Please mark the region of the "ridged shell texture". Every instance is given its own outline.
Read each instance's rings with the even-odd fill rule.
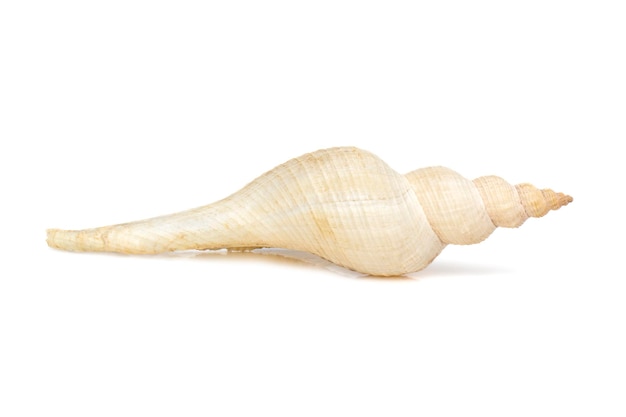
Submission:
[[[518,227],[529,217],[539,217],[572,201],[571,197],[548,189],[540,190],[529,184],[511,185],[499,177],[488,176],[470,180],[445,167],[432,167],[419,169],[404,175],[397,173],[378,157],[366,151],[351,147],[319,150],[291,160],[264,174],[231,196],[210,205],[174,214],[130,223],[76,231],[48,229],[48,243],[51,247],[74,251],[101,251],[140,254],[146,254],[195,249],[199,250],[228,248],[247,249],[269,247],[284,248],[310,252],[344,267],[372,275],[389,276],[405,274],[423,269],[436,257],[447,244],[471,244],[480,242],[489,236],[496,227]]]

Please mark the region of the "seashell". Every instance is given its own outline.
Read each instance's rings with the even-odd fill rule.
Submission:
[[[418,271],[428,266],[447,244],[473,244],[483,241],[498,227],[519,227],[528,217],[540,217],[571,202],[571,197],[548,189],[540,190],[529,184],[511,185],[499,177],[489,176],[469,180],[452,170],[442,167],[422,168],[402,176],[372,153],[353,147],[341,147],[321,150],[295,158],[267,172],[231,196],[209,205],[169,215],[128,223],[77,231],[52,229],[47,231],[47,242],[50,247],[72,251],[98,251],[134,254],[154,254],[173,251],[230,249],[281,248],[310,252],[341,266],[367,274],[382,276],[394,276]]]

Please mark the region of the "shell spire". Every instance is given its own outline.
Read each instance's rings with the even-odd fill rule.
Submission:
[[[572,202],[573,198],[562,193],[557,193],[550,189],[539,189],[532,185],[527,183],[520,184],[513,186],[509,184],[501,178],[496,176],[487,176],[478,178],[473,181],[480,193],[490,217],[496,226],[503,227],[519,227],[528,217],[542,217],[552,210],[556,210]]]
[[[213,204],[174,214],[129,223],[84,230],[49,229],[47,241],[50,247],[73,251],[98,251],[140,254],[149,254],[192,249],[252,248],[275,247],[310,252],[337,264],[364,273],[383,276],[400,275],[421,270],[431,262],[447,244],[473,244],[484,240],[498,227],[519,227],[528,217],[540,217],[571,202],[571,197],[548,189],[540,190],[529,184],[511,185],[500,177],[490,176],[469,180],[452,170],[442,167],[422,168],[402,176],[373,154],[356,148],[344,147],[319,150],[291,160],[269,171],[229,197]]]
[[[520,200],[525,210],[529,217],[542,217],[552,210],[556,210],[568,204],[574,200],[571,196],[561,193],[557,193],[550,189],[538,189],[530,184],[525,183],[516,185],[516,189],[520,197]]]

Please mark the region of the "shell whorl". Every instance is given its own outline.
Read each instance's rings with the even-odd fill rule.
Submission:
[[[307,154],[289,161],[264,174],[230,197],[207,206],[169,215],[130,223],[76,231],[48,229],[48,243],[51,247],[75,251],[101,251],[142,254],[194,249],[246,248],[277,247],[311,252],[342,266],[372,275],[399,275],[420,270],[427,266],[447,244],[469,244],[481,242],[497,227],[518,227],[529,217],[539,217],[572,201],[571,197],[548,190],[540,190],[528,184],[514,186],[495,176],[482,177],[472,181],[447,168],[439,167],[423,168],[402,176],[373,154],[356,148],[330,148]]]
[[[449,244],[476,244],[487,238],[498,227],[519,227],[530,217],[542,217],[551,210],[555,210],[573,201],[572,197],[546,189],[540,190],[530,184],[520,184],[513,186],[498,176],[484,176],[471,181],[452,170],[444,167],[429,167],[410,172],[406,176],[413,187],[433,229],[442,242]]]

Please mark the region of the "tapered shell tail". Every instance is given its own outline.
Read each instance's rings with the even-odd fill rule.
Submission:
[[[85,252],[112,252],[134,254],[153,254],[177,250],[194,249],[182,244],[181,240],[164,233],[160,233],[158,228],[148,228],[132,223],[90,229],[76,230],[47,229],[47,244],[52,248],[70,251]]]
[[[82,230],[47,229],[47,242],[50,247],[67,251],[113,252],[133,254],[153,254],[184,250],[220,249],[221,248],[262,246],[251,233],[233,220],[234,209],[230,200],[226,199],[215,204],[169,215],[128,223]]]
[[[104,251],[106,246],[106,245],[102,239],[97,237],[97,233],[95,232],[89,233],[90,237],[87,237],[87,230],[73,230],[51,229],[46,229],[47,237],[46,241],[49,247],[62,250],[75,251]]]

